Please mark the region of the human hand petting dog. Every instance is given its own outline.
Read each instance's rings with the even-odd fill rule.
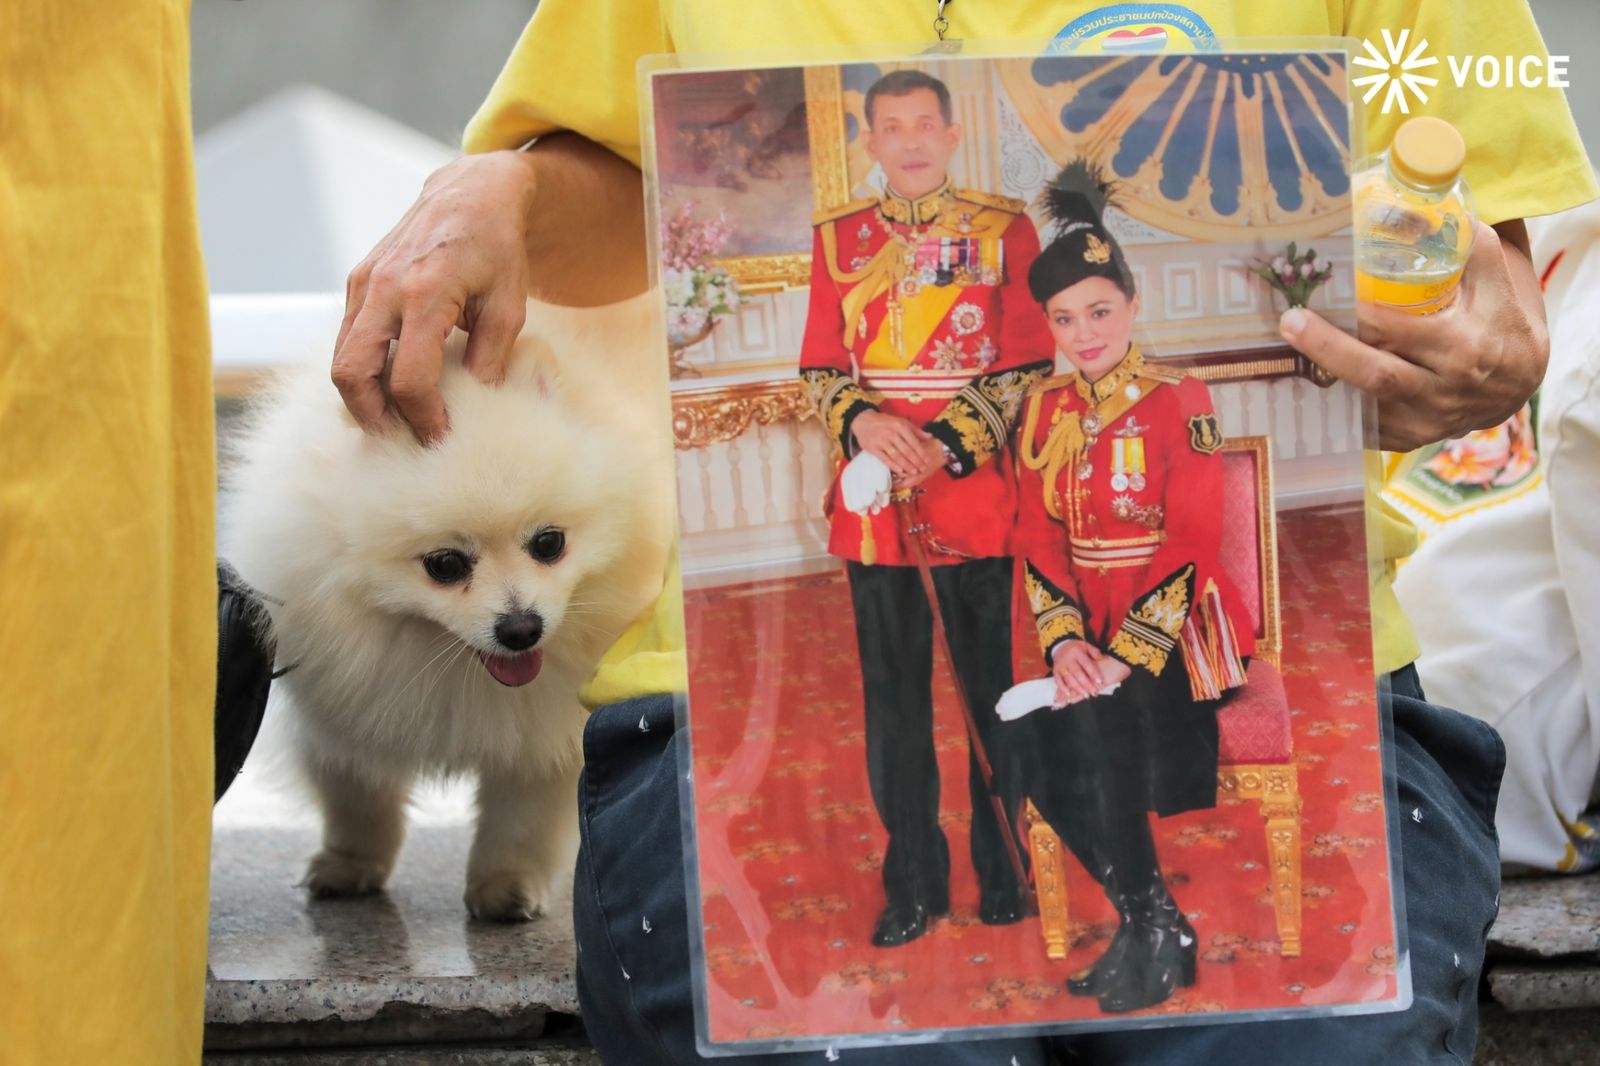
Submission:
[[[345,315],[337,338],[332,377],[350,411],[366,430],[378,428],[391,407],[425,443],[443,437],[449,422],[438,387],[445,340],[456,327],[470,332],[464,363],[481,381],[499,381],[513,340],[524,324],[527,288],[526,219],[534,204],[534,169],[526,152],[494,152],[455,160],[429,177],[417,202],[348,277]]]
[[[1375,397],[1378,402],[1380,447],[1401,452],[1499,424],[1518,410],[1540,385],[1549,356],[1549,338],[1542,297],[1529,254],[1525,227],[1519,219],[1493,227],[1479,221],[1457,298],[1449,308],[1429,315],[1417,315],[1364,301],[1357,310],[1361,339],[1353,338],[1310,310],[1292,308],[1280,317],[1280,331],[1287,342],[1324,369]]]
[[[642,293],[647,283],[643,205],[639,171],[620,157],[573,133],[545,136],[529,150],[469,154],[430,175],[416,203],[348,277],[344,318],[335,347],[331,376],[353,417],[370,433],[397,415],[424,444],[441,439],[450,425],[439,390],[444,342],[456,327],[469,333],[464,365],[481,381],[498,383],[525,318],[528,296],[563,306],[599,306]]]

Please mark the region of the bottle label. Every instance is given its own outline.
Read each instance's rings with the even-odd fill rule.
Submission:
[[[1356,294],[1358,300],[1374,302],[1415,314],[1427,314],[1442,310],[1454,302],[1461,276],[1459,270],[1448,278],[1424,282],[1411,282],[1379,277],[1358,269],[1356,273]]]

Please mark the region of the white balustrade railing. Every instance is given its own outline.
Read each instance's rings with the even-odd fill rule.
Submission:
[[[769,424],[755,422],[732,439],[703,444],[678,451],[677,475],[682,525],[682,552],[686,581],[691,586],[713,585],[800,573],[837,565],[826,553],[826,526],[821,509],[836,463],[834,448],[817,420],[788,418]],[[1300,378],[1281,378],[1267,381],[1213,383],[1212,398],[1226,436],[1263,435],[1273,440],[1275,486],[1280,510],[1354,499],[1360,495],[1359,394],[1340,384],[1326,389]]]

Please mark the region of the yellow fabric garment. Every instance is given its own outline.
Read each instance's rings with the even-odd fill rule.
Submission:
[[[580,691],[580,700],[589,710],[645,694],[686,691],[687,673],[684,653],[684,628],[681,578],[676,545],[669,557],[662,591],[653,608],[640,617],[617,641],[603,658],[596,676]]]
[[[1413,523],[1380,495],[1387,475],[1382,453],[1368,452],[1367,457],[1367,481],[1368,521],[1377,523],[1378,538],[1383,561],[1371,589],[1375,667],[1380,672],[1385,673],[1415,661],[1421,654],[1420,645],[1393,589],[1393,584],[1400,563],[1415,552],[1419,544],[1418,533]]]
[[[1435,114],[1457,125],[1469,145],[1465,174],[1474,190],[1481,217],[1490,223],[1557,212],[1600,196],[1561,89],[1549,86],[1485,89],[1470,81],[1456,89],[1446,57],[1546,55],[1545,48],[1525,0],[1328,0],[1291,4],[1251,0],[1190,0],[1186,3],[1095,3],[1082,0],[1021,0],[1011,3],[953,4],[947,10],[951,38],[1041,40],[1059,35],[1090,41],[1114,32],[1160,28],[1172,39],[1348,35],[1385,49],[1383,32],[1409,31],[1407,52],[1424,40],[1439,63],[1427,72],[1440,78],[1424,105],[1412,100],[1410,114]],[[572,129],[638,163],[641,155],[636,72],[640,56],[659,52],[706,53],[930,40],[935,3],[868,4],[847,0],[815,0],[806,4],[753,3],[748,0],[542,0],[482,107],[467,128],[464,144],[469,152],[514,147],[550,130]],[[1414,659],[1416,643],[1385,578],[1374,589],[1376,667],[1383,673]],[[1396,561],[1413,550],[1415,536],[1405,519],[1392,513],[1376,513],[1391,575]],[[1380,97],[1368,111],[1367,148],[1374,153],[1387,145],[1404,114],[1379,114]]]
[[[210,837],[216,597],[213,548],[214,454],[207,314],[195,213],[190,139],[188,5],[184,0],[127,0],[113,4],[64,4],[54,0],[6,0],[0,19],[0,552],[0,1062],[9,1066],[183,1066],[200,1062]]]

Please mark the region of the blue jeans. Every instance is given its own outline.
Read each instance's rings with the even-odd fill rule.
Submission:
[[[1410,1010],[1379,1015],[1146,1030],[1060,1038],[1013,1038],[841,1051],[841,1061],[899,1066],[1045,1066],[1051,1062],[1089,1066],[1190,1066],[1218,1061],[1237,1066],[1412,1066],[1472,1063],[1477,1025],[1477,993],[1487,934],[1497,911],[1500,879],[1494,811],[1506,753],[1494,729],[1467,715],[1426,703],[1412,668],[1392,674],[1403,873],[1414,997]],[[822,1061],[818,1052],[703,1059],[695,1050],[687,914],[680,839],[678,769],[672,700],[660,695],[603,707],[590,718],[584,735],[586,764],[580,783],[581,847],[575,884],[574,914],[578,949],[577,984],[587,1030],[603,1061],[616,1066],[672,1066],[703,1061],[742,1064]]]

